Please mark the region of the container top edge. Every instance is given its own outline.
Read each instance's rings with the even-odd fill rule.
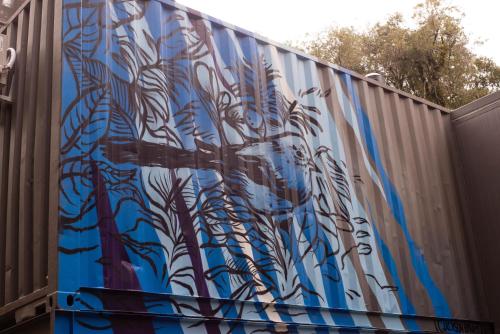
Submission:
[[[453,121],[457,120],[472,113],[475,113],[479,109],[483,109],[492,104],[500,100],[500,91],[498,91],[485,96],[469,103],[451,112],[451,116]]]
[[[173,0],[154,0],[176,9],[181,10],[193,16],[198,17],[236,32],[254,38],[259,42],[277,47],[278,49],[295,54],[300,57],[311,61],[334,70],[351,76],[355,78],[366,82],[371,85],[380,87],[385,90],[410,99],[438,110],[446,114],[451,113],[451,110],[435,103],[387,85],[373,79],[368,78],[363,75],[335,64],[323,60],[299,50],[256,33],[247,30],[224,21],[181,4]]]
[[[405,97],[438,110],[446,114],[451,113],[451,110],[435,103],[387,85],[373,79],[368,78],[363,75],[329,62],[320,59],[302,51],[275,41],[256,33],[247,30],[224,21],[181,4],[173,0],[147,0],[150,1],[156,1],[164,4],[172,8],[184,11],[189,15],[201,18],[215,24],[234,31],[241,34],[254,38],[259,42],[277,47],[283,51],[292,53],[301,58],[309,60],[321,65],[351,76],[355,78],[366,82],[371,85],[379,87],[389,92],[395,93],[403,97]],[[0,29],[0,33],[4,32],[8,26],[32,0],[26,0],[23,4]]]

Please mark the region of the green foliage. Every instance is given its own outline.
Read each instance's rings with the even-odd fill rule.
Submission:
[[[441,0],[427,0],[415,7],[413,18],[416,27],[412,28],[404,26],[402,14],[394,14],[386,22],[377,24],[362,33],[351,27],[332,28],[299,45],[309,53],[322,59],[363,74],[377,72],[383,74],[388,84],[402,90],[450,108],[456,108],[500,88],[500,68],[492,59],[478,56],[471,51],[468,37],[464,30],[462,23],[463,14],[455,7],[444,5]]]

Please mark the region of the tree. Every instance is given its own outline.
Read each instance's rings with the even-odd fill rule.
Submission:
[[[368,70],[366,62],[366,53],[365,49],[366,43],[366,36],[355,31],[353,27],[344,27],[331,29],[317,36],[317,39],[311,41],[305,46],[305,50],[318,58],[326,60],[357,72],[365,73]]]
[[[456,108],[500,88],[500,68],[491,58],[477,56],[470,48],[470,40],[462,24],[463,13],[455,7],[446,5],[440,0],[427,0],[415,7],[413,17],[415,28],[405,27],[402,14],[395,13],[385,23],[377,23],[366,31],[360,32],[351,27],[334,27],[317,35],[311,40],[303,42],[298,45],[311,54],[325,60],[364,74],[375,72],[382,74],[388,84],[402,90],[450,108]]]

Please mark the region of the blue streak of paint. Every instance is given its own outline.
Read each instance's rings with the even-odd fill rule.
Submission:
[[[350,95],[352,96],[358,121],[360,122],[361,132],[371,158],[375,164],[376,168],[379,172],[383,187],[388,197],[388,204],[407,241],[412,264],[417,276],[425,288],[431,300],[436,316],[443,317],[451,317],[451,313],[447,301],[433,280],[430,274],[423,255],[412,238],[408,229],[407,223],[402,202],[398,195],[395,187],[391,182],[382,162],[381,158],[368,116],[362,107],[359,98],[354,88],[351,77],[346,74],[342,77]]]
[[[373,223],[372,225],[376,240],[379,248],[382,254],[384,260],[391,275],[393,281],[395,285],[399,287],[398,293],[400,301],[402,305],[403,310],[401,311],[405,314],[416,314],[415,308],[402,288],[402,284],[397,271],[397,266],[389,249],[382,238],[377,228],[377,223],[374,218],[372,214],[370,204],[369,207],[370,215]],[[418,325],[414,319],[405,319],[404,322],[407,328],[413,331],[417,331],[420,329]]]

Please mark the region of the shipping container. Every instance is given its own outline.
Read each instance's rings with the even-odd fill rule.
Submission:
[[[462,172],[465,182],[464,186],[468,210],[466,220],[467,235],[472,236],[471,241],[473,248],[477,249],[478,265],[478,271],[482,279],[486,298],[484,302],[489,310],[489,318],[495,321],[496,329],[500,328],[500,308],[497,302],[500,298],[500,289],[496,286],[500,280],[500,249],[497,239],[500,235],[500,204],[500,156],[499,152],[500,144],[500,93],[495,93],[474,102],[459,109],[452,114],[452,123],[461,163]]]
[[[26,0],[2,27],[4,58],[17,57],[13,69],[3,69],[0,126],[0,333],[126,333],[299,333],[374,332],[448,332],[493,333],[486,306],[475,244],[468,233],[464,176],[452,131],[451,111],[345,69],[321,61],[168,0]]]
[[[23,1],[15,0],[11,8],[2,8],[1,15],[2,27],[0,31],[0,61],[2,66],[0,77],[0,332],[17,324],[25,333],[32,322],[36,322],[36,328],[45,328],[39,321],[49,310],[47,296],[56,291],[57,227],[58,214],[59,140],[57,136],[59,129],[57,122],[60,110],[51,103],[60,100],[60,79],[53,80],[54,44],[54,3],[50,1]],[[16,61],[13,69],[4,68],[8,60]],[[52,100],[52,92],[58,97]]]

